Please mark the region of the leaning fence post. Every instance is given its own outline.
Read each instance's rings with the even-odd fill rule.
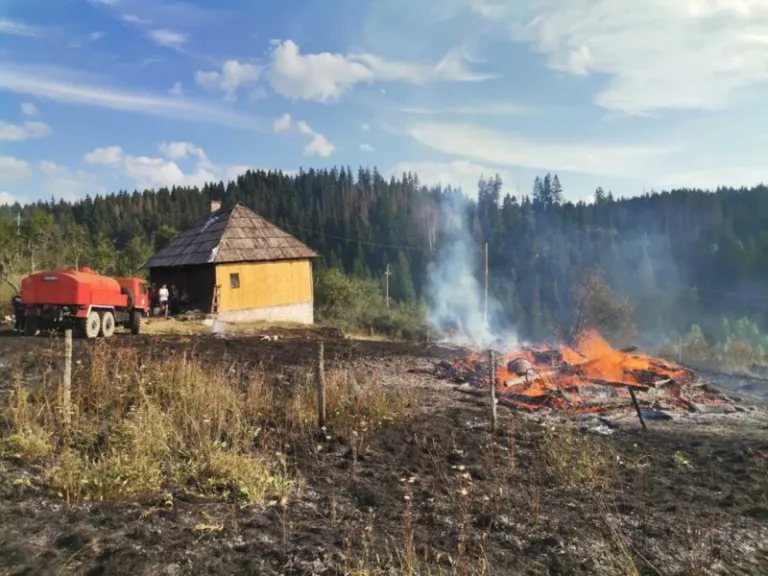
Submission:
[[[72,341],[72,329],[66,329],[64,333],[65,337],[65,351],[62,400],[63,416],[63,423],[67,426],[71,423],[71,383],[73,346]]]
[[[496,368],[494,358],[494,354],[492,350],[488,350],[489,379],[489,396],[490,408],[491,428],[492,432],[496,432],[497,427],[496,390]]]
[[[647,432],[647,428],[643,417],[642,412],[633,389],[631,386],[627,386],[627,390],[628,390],[634,407],[635,407],[638,418],[644,432]]]
[[[325,385],[324,362],[324,342],[319,340],[317,350],[316,381],[317,391],[318,413],[318,424],[320,428],[324,428],[326,421],[326,400]]]

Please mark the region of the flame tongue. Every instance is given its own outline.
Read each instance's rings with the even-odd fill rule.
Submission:
[[[528,410],[553,409],[575,413],[598,412],[608,409],[629,406],[629,388],[635,389],[643,404],[664,408],[689,408],[694,394],[701,396],[702,386],[695,386],[695,375],[683,367],[656,358],[615,350],[597,331],[588,331],[579,338],[573,347],[561,346],[556,348],[538,347],[526,347],[508,354],[496,369],[496,385],[500,402]],[[444,376],[469,382],[475,386],[488,385],[487,359],[477,354],[472,354],[465,359],[441,365]],[[710,394],[704,401],[718,403],[726,401],[722,395],[710,389]]]

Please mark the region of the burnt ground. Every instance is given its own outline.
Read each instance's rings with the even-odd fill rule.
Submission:
[[[27,473],[11,461],[0,462],[0,574],[372,574],[355,568],[363,559],[400,557],[393,574],[403,573],[403,544],[412,525],[415,556],[430,558],[431,573],[478,573],[478,558],[486,563],[488,574],[768,574],[768,424],[759,410],[734,416],[714,416],[650,423],[646,435],[628,418],[609,437],[579,428],[554,444],[550,424],[533,421],[499,407],[500,428],[490,435],[482,399],[462,394],[430,374],[431,360],[458,355],[454,350],[430,346],[347,340],[322,333],[328,362],[346,362],[386,382],[411,386],[421,398],[410,419],[386,425],[369,436],[367,448],[354,463],[346,438],[310,439],[287,447],[288,456],[306,481],[305,490],[284,508],[268,505],[241,509],[226,503],[195,502],[178,495],[170,507],[162,501],[87,505],[71,511],[24,479]],[[140,347],[148,354],[194,354],[214,363],[253,365],[258,363],[307,364],[315,357],[315,342],[305,338],[264,341],[257,337],[175,336],[116,337],[110,345]],[[48,338],[0,338],[0,382],[8,382],[14,361],[26,372],[47,362],[55,372],[61,344]],[[573,448],[570,460],[557,446]],[[75,342],[76,356],[89,343]],[[592,483],[583,480],[597,466]]]

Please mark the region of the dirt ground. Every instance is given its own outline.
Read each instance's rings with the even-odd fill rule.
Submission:
[[[283,508],[269,505],[239,509],[231,504],[190,501],[177,494],[172,508],[161,501],[87,505],[71,511],[24,479],[29,474],[11,461],[0,462],[0,574],[370,574],[354,568],[358,561],[399,556],[412,526],[414,554],[449,573],[479,574],[478,561],[486,566],[485,574],[768,574],[768,422],[760,409],[736,415],[692,416],[666,422],[651,422],[645,435],[631,418],[623,419],[610,436],[595,433],[590,425],[578,425],[563,440],[586,459],[565,460],[558,475],[543,455],[554,424],[538,422],[499,407],[500,429],[490,434],[483,399],[463,394],[431,374],[434,360],[458,356],[462,352],[437,346],[348,340],[331,331],[297,335],[287,330],[276,341],[262,339],[276,331],[239,337],[154,335],[115,337],[110,345],[140,347],[148,355],[186,354],[224,365],[253,366],[262,363],[283,367],[311,364],[316,354],[316,339],[323,338],[328,363],[346,363],[391,385],[412,387],[420,399],[410,419],[377,429],[354,464],[348,438],[310,438],[286,447],[286,453],[307,483],[300,496]],[[0,382],[8,383],[15,362],[25,375],[60,366],[61,342],[44,337],[23,338],[0,335]],[[569,482],[598,458],[602,464],[594,483]],[[91,343],[75,342],[75,357]],[[403,573],[402,562],[389,573]]]

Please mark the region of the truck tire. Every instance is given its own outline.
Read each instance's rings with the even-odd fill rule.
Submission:
[[[37,318],[26,318],[24,325],[24,332],[25,336],[35,336],[38,331],[38,322]]]
[[[101,333],[103,337],[107,338],[113,336],[115,331],[115,318],[113,312],[107,311],[102,314],[101,319]]]
[[[142,321],[142,314],[137,311],[132,311],[130,319],[130,330],[131,334],[136,335],[140,334]]]
[[[91,311],[85,320],[84,331],[86,338],[91,339],[96,338],[99,334],[101,330],[101,317],[97,311]]]

